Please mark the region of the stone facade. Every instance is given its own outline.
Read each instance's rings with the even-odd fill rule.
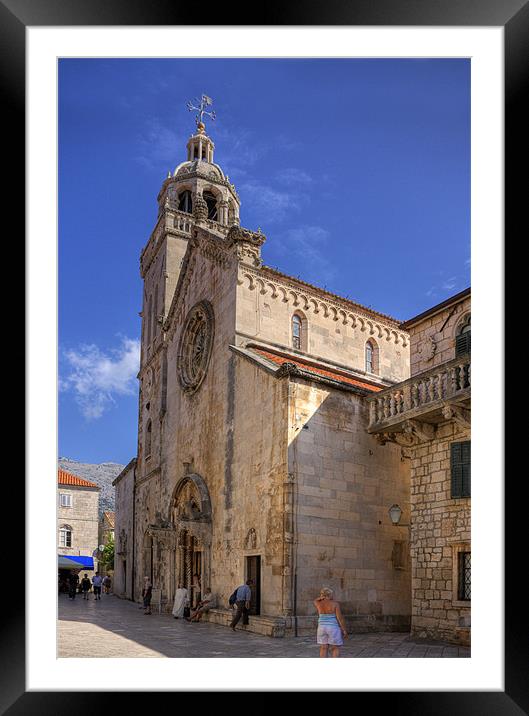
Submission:
[[[58,497],[57,520],[57,534],[58,554],[72,556],[78,555],[91,557],[98,546],[98,518],[100,489],[96,484],[77,478],[77,482],[84,483],[84,485],[62,484],[59,476],[57,493]],[[71,535],[71,546],[61,545],[61,532],[62,528],[67,528]],[[61,495],[69,496],[71,506],[61,506]],[[94,559],[94,570],[97,570],[97,559]],[[60,475],[64,471],[58,471]]]
[[[402,444],[411,464],[411,527],[410,531],[412,572],[412,635],[445,640],[466,645],[470,643],[470,565],[471,543],[470,476],[470,288],[406,323],[402,327],[409,331],[412,363],[412,378],[383,391],[369,399],[371,406],[369,431],[384,444]],[[452,484],[456,468],[453,463],[453,449],[465,443],[468,450],[468,487],[459,493]]]
[[[112,483],[115,488],[115,516],[120,518],[115,521],[115,550],[113,588],[114,594],[123,598],[134,599],[133,587],[134,579],[134,554],[133,545],[134,535],[133,526],[134,514],[133,510],[134,504],[134,486],[136,459],[132,459]]]
[[[396,500],[409,511],[409,468],[399,446],[383,446],[368,432],[367,396],[409,376],[409,336],[394,319],[264,266],[260,255],[265,235],[239,227],[239,200],[233,186],[212,159],[211,142],[200,125],[188,144],[188,159],[165,180],[159,195],[159,219],[140,260],[144,284],[137,457],[116,480],[116,593],[138,600],[144,576],[151,576],[163,609],[169,610],[179,582],[191,588],[194,603],[205,586],[211,586],[220,608],[209,618],[226,621],[228,599],[235,586],[251,575],[256,575],[254,628],[276,635],[315,628],[313,600],[324,584],[333,587],[352,629],[405,629],[409,627],[411,573],[406,536],[387,523],[387,507]],[[368,365],[365,352],[368,341],[377,360]],[[302,335],[293,335],[293,317],[298,316]]]

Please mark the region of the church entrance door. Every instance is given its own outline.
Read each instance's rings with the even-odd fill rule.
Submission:
[[[260,580],[261,574],[261,556],[250,556],[246,558],[246,579],[253,579],[253,584],[251,587],[251,600],[249,613],[252,615],[260,615],[261,591],[261,584]]]

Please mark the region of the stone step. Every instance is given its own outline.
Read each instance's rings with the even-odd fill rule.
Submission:
[[[259,616],[249,615],[249,625],[242,625],[242,618],[237,625],[236,629],[278,638],[285,636],[285,619],[282,617],[275,617],[260,615]],[[231,610],[211,609],[203,615],[203,620],[213,623],[229,627],[235,613]]]

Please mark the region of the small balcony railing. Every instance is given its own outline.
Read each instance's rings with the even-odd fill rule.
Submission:
[[[467,396],[470,392],[470,353],[417,375],[392,387],[379,392],[368,398],[369,404],[369,432],[376,432],[381,429],[389,427],[404,420],[424,414],[435,409],[445,401]]]

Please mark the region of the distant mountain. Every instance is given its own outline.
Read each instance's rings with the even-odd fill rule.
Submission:
[[[59,457],[57,466],[66,471],[95,483],[101,488],[99,504],[99,516],[105,511],[115,511],[115,489],[111,483],[119,474],[125,466],[114,462],[107,462],[99,464],[91,464],[83,463],[64,457]]]

